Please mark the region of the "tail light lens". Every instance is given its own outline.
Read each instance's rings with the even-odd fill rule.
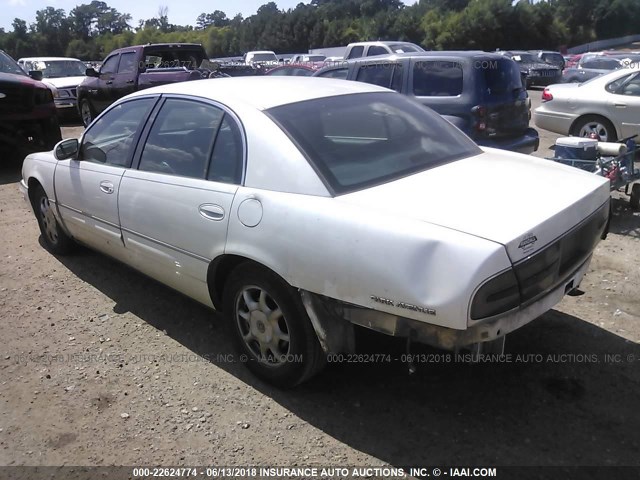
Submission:
[[[487,118],[487,111],[486,106],[478,105],[473,107],[471,111],[474,115],[476,117],[475,126],[476,131],[481,132],[486,131],[487,127],[486,116]]]
[[[478,320],[501,314],[519,306],[520,304],[520,291],[518,282],[513,269],[509,270],[495,277],[482,285],[475,295],[472,302],[470,315],[472,320]]]
[[[550,92],[548,87],[546,88],[545,88],[542,94],[542,102],[547,102],[553,100],[553,96]]]

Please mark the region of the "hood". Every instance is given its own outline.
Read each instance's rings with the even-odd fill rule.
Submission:
[[[58,78],[45,78],[42,82],[52,85],[58,89],[63,88],[71,88],[76,87],[87,77],[83,75],[83,76],[62,77]]]
[[[37,81],[28,76],[24,75],[0,72],[0,81],[4,84],[20,84],[23,86],[30,86],[40,88],[48,88],[43,82]]]
[[[335,198],[339,201],[378,211],[383,214],[435,224],[486,239],[504,245],[512,262],[517,262],[555,240],[602,206],[609,198],[609,181],[605,178],[551,161],[494,149],[484,148],[485,153],[438,167],[385,184]]]

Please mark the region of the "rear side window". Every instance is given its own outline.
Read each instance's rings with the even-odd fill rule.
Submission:
[[[214,141],[224,115],[222,110],[214,106],[193,101],[177,99],[168,99],[164,104],[153,124],[145,145],[140,162],[139,170],[196,178],[206,178],[209,161],[211,157]]]
[[[131,73],[137,71],[136,58],[136,53],[134,52],[127,53],[121,54],[120,62],[118,68],[118,73]]]
[[[347,78],[348,74],[348,69],[346,68],[338,68],[340,69],[335,69],[326,71],[319,74],[318,77],[328,78],[345,79]]]
[[[213,155],[207,178],[209,180],[226,183],[239,184],[241,180],[243,159],[243,146],[241,134],[236,122],[231,119],[229,115],[225,115],[217,135],[213,152]]]
[[[393,89],[399,92],[402,87],[402,66],[397,64],[388,63],[384,63],[367,65],[360,67],[356,79],[358,81],[377,85],[383,87]]]
[[[367,56],[385,55],[389,53],[384,47],[378,46],[371,46],[367,52]]]
[[[349,59],[354,58],[359,58],[363,56],[364,50],[364,46],[356,46],[351,49],[351,50],[348,57]]]
[[[413,73],[413,92],[415,96],[457,96],[461,94],[463,90],[463,69],[460,63],[452,61],[423,61],[415,63]]]

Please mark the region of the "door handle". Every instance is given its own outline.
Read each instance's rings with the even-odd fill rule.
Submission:
[[[624,108],[628,105],[624,103],[614,103],[615,108],[616,107]]]
[[[106,80],[106,85],[110,85],[114,82],[111,80],[107,81]]]
[[[132,84],[136,81],[134,80],[129,80],[125,82],[128,84]]]
[[[112,183],[108,181],[104,181],[100,182],[100,190],[105,193],[108,194],[113,194],[114,192],[114,187]]]
[[[223,219],[225,215],[225,211],[221,206],[214,204],[202,204],[199,208],[199,213],[205,218],[216,221],[219,221]]]

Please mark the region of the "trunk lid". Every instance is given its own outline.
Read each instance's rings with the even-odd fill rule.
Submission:
[[[377,210],[384,215],[398,216],[439,225],[499,243],[505,246],[510,259],[514,263],[530,256],[566,233],[601,207],[609,198],[609,183],[607,179],[550,161],[493,149],[486,149],[484,154],[454,162],[391,182],[335,198],[339,201]]]

